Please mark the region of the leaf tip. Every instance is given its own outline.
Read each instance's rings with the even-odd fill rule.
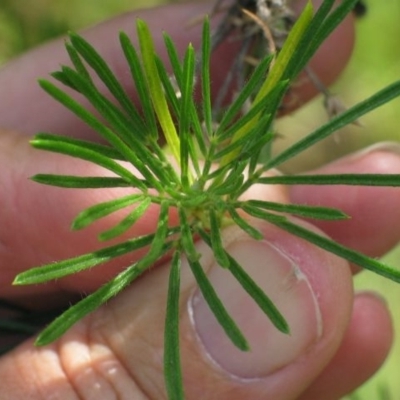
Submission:
[[[291,335],[291,330],[289,325],[286,320],[283,320],[281,324],[278,326],[277,327],[281,332],[287,335]]]
[[[47,337],[46,336],[48,335],[44,335],[42,331],[37,337],[34,342],[35,347],[42,347],[51,343],[54,340],[52,340]]]
[[[70,230],[75,231],[83,229],[84,226],[79,220],[75,219],[71,224]]]
[[[18,274],[14,279],[12,283],[13,286],[17,286],[22,285],[24,284],[23,279],[21,276],[21,274]]]

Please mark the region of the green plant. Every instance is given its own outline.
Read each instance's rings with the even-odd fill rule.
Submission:
[[[57,339],[77,321],[117,294],[167,253],[172,257],[166,313],[164,367],[167,391],[170,399],[183,399],[178,333],[180,269],[181,256],[185,256],[202,293],[230,340],[243,351],[249,350],[246,339],[221,302],[205,274],[195,248],[194,235],[202,238],[211,248],[220,266],[229,270],[280,331],[288,333],[290,328],[278,309],[238,263],[224,249],[220,231],[227,225],[236,224],[255,240],[264,237],[251,223],[250,217],[264,220],[363,267],[400,283],[399,271],[293,223],[287,218],[287,214],[310,218],[337,220],[348,218],[341,210],[255,200],[242,200],[241,196],[254,184],[400,186],[400,175],[361,175],[265,176],[265,172],[280,165],[344,126],[357,120],[370,111],[400,95],[400,82],[395,83],[337,116],[275,157],[270,151],[274,140],[273,124],[282,99],[293,81],[304,68],[319,46],[352,9],[357,0],[346,1],[332,11],[334,0],[325,0],[316,14],[309,3],[298,19],[279,53],[262,59],[236,98],[215,121],[211,97],[209,64],[212,45],[208,20],[204,22],[200,62],[197,68],[195,51],[190,44],[181,62],[171,37],[164,36],[176,87],[172,82],[166,68],[156,54],[149,29],[143,21],[137,21],[140,55],[126,34],[121,33],[120,40],[140,101],[140,110],[135,106],[103,59],[82,37],[71,33],[67,49],[74,68],[63,66],[53,77],[88,100],[100,116],[91,112],[57,86],[49,81],[40,81],[41,87],[100,134],[107,144],[101,144],[44,133],[37,134],[31,144],[39,149],[61,153],[92,162],[113,172],[113,177],[83,177],[42,174],[32,177],[36,182],[68,188],[132,187],[132,194],[93,206],[78,215],[72,224],[72,229],[82,229],[97,220],[125,207],[136,207],[120,223],[99,235],[99,240],[109,240],[127,231],[153,203],[159,206],[158,224],[154,233],[132,239],[85,255],[35,268],[19,274],[13,284],[24,285],[42,283],[92,268],[124,254],[148,247],[146,254],[96,291],[71,307],[47,326],[37,339],[36,345],[44,345]],[[196,70],[199,70],[202,99],[198,108],[193,96]],[[92,78],[94,72],[108,89],[113,101],[99,91]],[[178,216],[179,223],[171,226],[169,216],[172,209]],[[135,175],[119,161],[128,162],[139,172]],[[168,151],[159,144],[161,135],[166,139]],[[175,168],[168,158],[169,152],[179,168]],[[249,102],[251,108],[243,112]]]

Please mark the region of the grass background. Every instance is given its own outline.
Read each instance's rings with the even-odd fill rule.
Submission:
[[[148,7],[172,1],[164,0],[0,0],[0,65],[18,54],[51,38],[62,34],[70,29],[75,30],[100,21],[122,12],[142,7]],[[366,0],[368,14],[357,22],[357,42],[352,60],[338,82],[332,87],[332,91],[339,94],[344,103],[350,105],[370,95],[382,87],[400,78],[400,0]],[[288,171],[308,169],[378,141],[390,140],[398,141],[400,137],[400,126],[398,119],[400,108],[400,98],[363,118],[363,128],[352,126],[344,129],[334,137],[325,141],[286,165]],[[391,355],[381,370],[375,376],[354,394],[345,399],[392,400],[400,400],[400,286],[368,273],[361,273],[356,279],[356,288],[360,290],[377,290],[386,298],[393,313],[397,335],[397,339]],[[321,104],[321,99],[317,98],[297,112],[280,120],[277,128],[284,138],[278,142],[278,148],[285,147],[326,120],[326,116]],[[400,266],[400,247],[384,258],[389,264]]]

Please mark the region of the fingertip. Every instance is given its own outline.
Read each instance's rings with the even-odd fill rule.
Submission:
[[[354,387],[358,387],[376,372],[383,363],[389,353],[393,343],[394,332],[393,327],[392,318],[385,299],[379,293],[371,291],[362,291],[355,294],[352,317],[343,341],[335,359],[344,359],[349,366],[349,372],[348,380],[353,383]],[[352,363],[357,364],[357,366],[350,367]]]
[[[385,360],[391,348],[393,341],[393,327],[391,317],[385,301],[379,294],[372,292],[362,292],[355,295],[352,317],[340,347],[330,363],[315,381],[303,394],[299,400],[304,400],[318,398],[323,398],[327,400],[335,400],[355,390],[371,377],[379,368]]]
[[[290,188],[290,198],[294,203],[332,207],[339,209],[349,215],[350,219],[336,222],[316,221],[316,225],[334,239],[347,246],[362,252],[372,257],[381,256],[392,248],[400,239],[400,234],[393,221],[400,219],[400,209],[398,205],[400,198],[400,190],[396,187],[377,187],[350,185],[331,185],[317,186],[297,185]],[[400,174],[400,148],[399,144],[384,142],[345,157],[307,173],[316,174]]]

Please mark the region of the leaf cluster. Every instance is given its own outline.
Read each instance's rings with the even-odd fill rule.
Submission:
[[[211,249],[218,263],[233,275],[280,331],[287,333],[291,330],[285,319],[268,296],[225,249],[221,234],[225,225],[235,224],[255,240],[262,240],[263,234],[252,225],[252,218],[261,219],[374,272],[400,282],[400,271],[394,269],[294,223],[288,216],[293,215],[311,219],[341,220],[349,217],[337,209],[255,200],[242,200],[242,195],[255,184],[400,186],[400,175],[381,175],[265,176],[265,171],[280,165],[331,134],[400,94],[400,82],[395,83],[332,119],[278,155],[260,159],[263,149],[271,147],[275,137],[273,125],[280,103],[288,88],[326,38],[353,8],[355,0],[343,2],[332,10],[334,0],[325,0],[315,15],[311,3],[306,6],[278,55],[266,57],[261,61],[240,92],[216,122],[213,116],[210,73],[211,37],[208,19],[204,21],[202,47],[198,55],[190,44],[181,60],[172,39],[165,33],[164,38],[170,66],[166,67],[157,55],[149,28],[141,19],[136,23],[139,46],[135,46],[124,32],[120,34],[120,42],[139,100],[139,106],[135,105],[107,64],[93,47],[79,35],[71,34],[67,48],[73,67],[63,66],[52,77],[91,103],[92,112],[53,82],[43,80],[39,83],[45,91],[97,132],[103,140],[102,144],[40,132],[32,141],[32,145],[39,149],[63,154],[93,163],[111,172],[112,176],[64,176],[40,173],[32,178],[38,182],[59,187],[88,189],[119,187],[127,188],[125,196],[95,205],[81,212],[72,223],[73,230],[79,230],[119,210],[129,208],[129,213],[114,226],[98,235],[101,242],[113,239],[127,232],[154,205],[160,210],[154,233],[124,241],[91,253],[28,270],[18,275],[14,283],[19,285],[36,284],[60,278],[97,266],[122,255],[146,248],[145,256],[127,267],[110,281],[56,318],[39,336],[36,343],[41,346],[54,341],[80,319],[120,292],[167,253],[172,255],[165,323],[165,375],[168,394],[170,399],[183,399],[179,346],[179,294],[181,259],[185,256],[204,298],[231,341],[243,351],[250,348],[240,328],[231,317],[204,272],[200,255],[196,251],[194,237],[200,237]],[[201,100],[199,105],[194,99],[198,74]],[[99,80],[108,92],[106,96],[97,84]],[[177,223],[170,219],[171,209],[177,217]],[[168,151],[159,143],[167,141]],[[251,106],[248,111],[243,112],[249,102]]]

